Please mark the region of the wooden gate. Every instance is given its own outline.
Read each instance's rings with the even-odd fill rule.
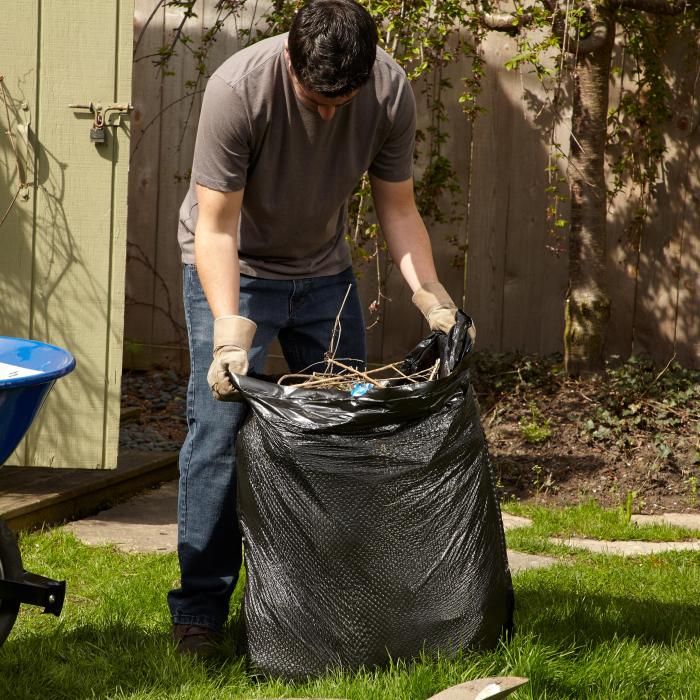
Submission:
[[[3,4],[3,36],[0,42],[0,188],[0,235],[0,334],[31,338],[65,347],[77,357],[76,371],[56,384],[32,430],[8,463],[19,465],[96,468],[116,467],[119,423],[119,401],[122,358],[129,129],[128,116],[111,107],[130,103],[131,83],[133,0],[15,0]],[[99,125],[101,112],[105,129],[90,130]]]

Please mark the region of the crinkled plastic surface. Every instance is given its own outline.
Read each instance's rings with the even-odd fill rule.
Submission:
[[[238,439],[238,512],[244,538],[247,578],[243,611],[249,655],[254,666],[270,675],[291,678],[320,674],[335,666],[349,670],[386,664],[390,658],[413,658],[423,651],[450,656],[462,648],[492,648],[503,633],[512,629],[513,595],[501,518],[490,462],[469,377],[471,342],[467,333],[471,320],[460,312],[458,323],[448,337],[441,333],[429,335],[406,359],[405,369],[431,366],[438,356],[442,360],[439,380],[366,391],[362,396],[281,386],[249,377],[234,378],[252,409]]]

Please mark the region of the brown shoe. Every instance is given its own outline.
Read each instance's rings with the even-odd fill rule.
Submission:
[[[202,657],[210,657],[218,654],[218,635],[214,629],[194,625],[180,624],[173,624],[173,640],[176,645],[176,650],[183,655],[192,655]]]

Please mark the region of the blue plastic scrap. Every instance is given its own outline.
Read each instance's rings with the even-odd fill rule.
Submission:
[[[359,397],[365,394],[373,385],[370,383],[356,383],[353,387],[350,393],[352,397]]]

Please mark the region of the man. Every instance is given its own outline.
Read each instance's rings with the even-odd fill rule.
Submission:
[[[364,323],[345,236],[348,197],[365,171],[369,173],[376,211],[392,257],[413,292],[413,299],[432,329],[448,330],[454,324],[456,307],[437,279],[429,238],[414,201],[412,179],[416,103],[404,72],[377,44],[377,29],[370,15],[352,0],[313,0],[298,11],[289,34],[272,37],[236,53],[212,75],[205,92],[197,134],[190,189],[180,211],[179,239],[184,265],[184,298],[191,362],[187,404],[188,434],[180,454],[179,545],[181,587],[168,595],[178,650],[203,654],[212,651],[217,632],[225,622],[241,562],[241,541],[235,513],[235,439],[247,411],[243,403],[228,403],[235,391],[228,375],[262,370],[269,342],[278,337],[292,373],[322,360],[349,284],[352,288],[341,315],[342,330],[335,356],[365,363]]]

